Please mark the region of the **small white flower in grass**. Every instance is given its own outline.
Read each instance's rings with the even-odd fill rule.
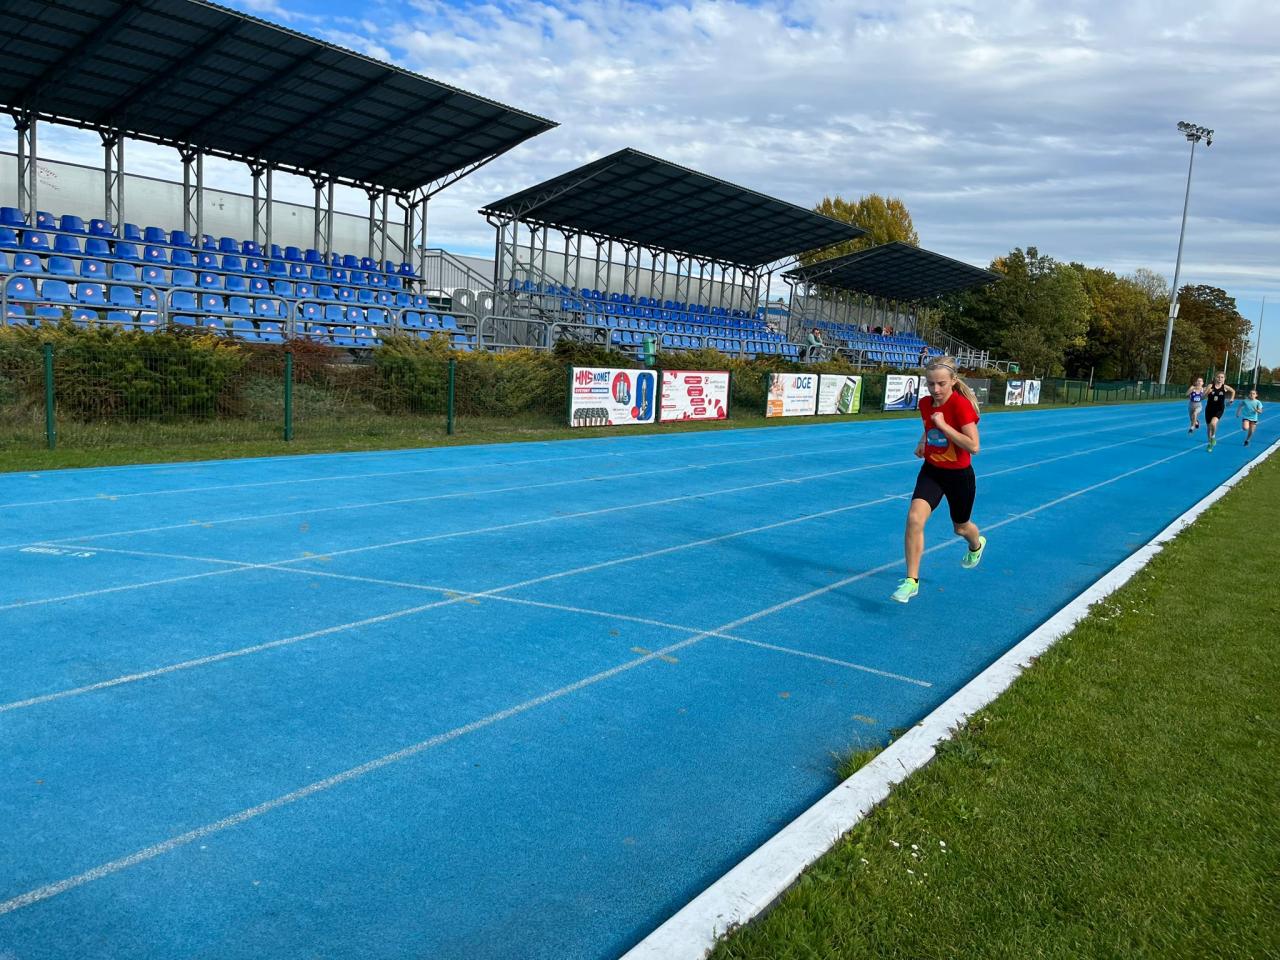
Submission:
[[[939,846],[945,849],[946,845],[945,841],[939,841]]]
[[[860,858],[861,863],[865,865],[866,865],[870,862],[865,858]]]
[[[918,845],[914,844],[911,844],[911,849],[916,851],[920,850],[919,849]]]
[[[907,871],[908,874],[914,875],[914,871],[908,868]]]
[[[895,848],[899,848],[901,846],[900,845],[897,841],[893,840],[889,840],[890,844]]]
[[[919,853],[917,852],[912,852],[912,858],[918,860],[919,858]]]

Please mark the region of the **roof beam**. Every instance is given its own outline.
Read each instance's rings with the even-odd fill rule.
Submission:
[[[252,155],[256,155],[269,146],[278,146],[280,142],[288,142],[306,138],[309,133],[308,129],[313,123],[330,115],[335,109],[334,103],[326,102],[322,107],[293,122],[289,135],[284,138],[270,137],[254,144],[244,151]],[[342,94],[343,105],[348,108],[353,104],[365,99],[397,77],[394,72],[384,72],[368,81],[351,94]],[[317,165],[308,159],[307,165],[314,167]]]

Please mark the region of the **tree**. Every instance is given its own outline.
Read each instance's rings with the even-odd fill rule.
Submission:
[[[948,299],[944,304],[945,329],[954,336],[979,347],[995,351],[1020,362],[1026,368],[1050,375],[1062,369],[1068,350],[1083,347],[1088,329],[1091,304],[1078,270],[1039,253],[1035,247],[1028,247],[1025,252],[1019,248],[993,261],[990,268],[1004,277],[1001,281]]]
[[[1228,353],[1237,357],[1244,343],[1248,342],[1251,325],[1238,311],[1235,300],[1222,289],[1205,285],[1186,285],[1179,292],[1178,320],[1196,329],[1204,347],[1200,368],[1219,367]]]
[[[839,196],[825,198],[813,209],[818,213],[862,228],[867,232],[862,236],[815,253],[801,255],[800,262],[805,266],[827,259],[845,255],[885,243],[899,241],[918,247],[919,238],[906,205],[898,198],[869,194],[850,202]]]
[[[1167,293],[1162,279],[1149,271],[1140,271],[1132,277],[1119,277],[1110,271],[1071,264],[1079,275],[1090,302],[1089,326],[1083,345],[1068,351],[1067,369],[1079,377],[1092,371],[1102,379],[1146,379],[1158,371],[1167,306]]]

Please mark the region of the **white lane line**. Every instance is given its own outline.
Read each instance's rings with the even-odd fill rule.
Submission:
[[[702,960],[725,933],[752,921],[770,907],[810,866],[889,795],[892,788],[932,761],[938,745],[962,728],[967,719],[1006,691],[1016,678],[1084,618],[1091,607],[1124,585],[1172,540],[1280,446],[1275,442],[1013,647],[873,759],[758,848],[623,956],[622,960]]]
[[[0,606],[0,612],[164,585],[242,572],[267,569],[314,560],[317,556],[334,557],[557,522],[625,511],[787,484],[796,484],[829,477],[915,462],[915,458],[857,467],[798,477],[656,500],[513,522],[508,524],[435,534],[423,537],[363,546],[261,563],[245,563],[223,570],[202,572],[51,597],[11,602]],[[1032,468],[1048,463],[1131,443],[1140,442],[1162,434],[1144,436],[1015,466],[985,475],[990,476]],[[1003,450],[1043,441],[1033,440],[1005,446]],[[903,498],[903,494],[893,494],[874,502]],[[56,545],[64,541],[46,541],[36,545]],[[110,551],[95,544],[95,549],[105,553]],[[853,505],[844,509],[856,509],[864,505]],[[215,561],[230,564],[235,561]]]
[[[523,484],[478,490],[454,491],[447,493],[323,507],[310,507],[301,509],[210,520],[192,520],[144,528],[65,536],[41,541],[47,543],[83,543],[104,538],[187,529],[195,526],[206,527],[308,515],[402,505],[524,491],[600,481],[617,480],[739,465],[804,456],[835,455],[846,452],[846,447],[832,450],[807,451],[661,468],[622,474],[603,474],[532,484]],[[1071,433],[1002,445],[1001,449],[1010,449],[1030,443],[1040,443],[1130,428],[1145,419]],[[895,439],[873,444],[860,445],[855,453],[899,445],[901,441]],[[19,549],[33,544],[31,542],[0,545],[0,551]]]
[[[167,853],[200,839],[239,825],[277,809],[411,757],[431,748],[527,711],[676,652],[711,636],[713,632],[702,632],[635,659],[623,663],[514,706],[417,743],[214,822],[171,838],[73,876],[29,891],[0,903],[0,915],[35,904]],[[715,633],[725,633],[794,605],[903,562],[899,560],[821,589],[771,606],[716,628]],[[1034,515],[1042,510],[1191,452],[1187,450],[1134,469],[1079,490],[999,523],[1000,526]],[[929,553],[954,545],[946,542],[925,550]]]

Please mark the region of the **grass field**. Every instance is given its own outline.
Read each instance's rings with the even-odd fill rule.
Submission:
[[[819,958],[1072,958],[1271,958],[1280,956],[1280,591],[1270,530],[1280,529],[1280,455],[1272,457],[1186,531],[939,751],[934,763],[907,781],[807,873],[767,917],[730,937],[714,954],[715,960],[815,960]],[[845,763],[842,775],[867,759],[865,752]]]

